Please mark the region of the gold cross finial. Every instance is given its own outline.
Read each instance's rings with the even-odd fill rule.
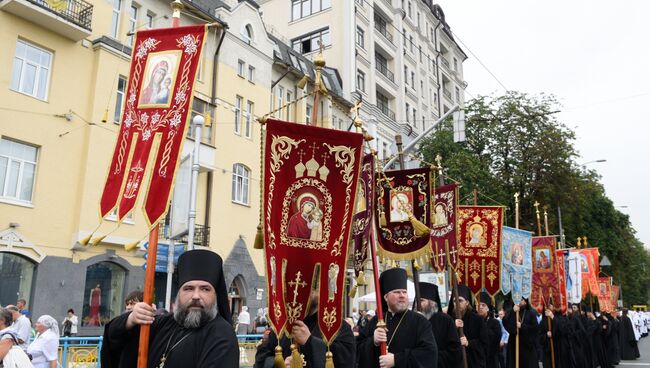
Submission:
[[[536,213],[539,214],[540,212],[539,213],[539,208],[538,208],[540,204],[539,204],[536,200],[534,204],[533,204],[536,209]]]
[[[587,236],[584,236],[583,238],[584,244],[585,249],[587,246],[588,248],[588,240]]]
[[[580,248],[582,244],[581,243],[582,239],[583,238],[579,237],[577,239],[577,248]]]
[[[440,170],[442,167],[441,163],[442,159],[442,156],[439,154],[438,153],[435,157],[435,160],[438,167]]]
[[[515,201],[517,203],[519,203],[519,197],[520,195],[517,191],[514,195]]]

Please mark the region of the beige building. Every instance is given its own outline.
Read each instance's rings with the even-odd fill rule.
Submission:
[[[280,34],[293,49],[312,59],[322,42],[327,63],[339,71],[342,80],[343,96],[350,101],[363,100],[362,118],[368,124],[369,130],[377,139],[373,143],[383,159],[395,153],[394,136],[401,133],[406,144],[427,128],[454,105],[463,105],[466,84],[463,77],[462,63],[467,57],[455,41],[442,9],[429,0],[366,0],[344,1],[318,0],[259,0],[264,20],[273,34]]]
[[[62,3],[36,0],[7,0],[0,2],[0,46],[4,50],[0,62],[0,148],[0,306],[15,302],[17,298],[25,298],[34,317],[47,313],[60,318],[71,307],[81,318],[80,335],[98,334],[103,324],[122,311],[124,297],[131,290],[142,289],[144,277],[143,241],[136,252],[126,252],[123,245],[146,238],[148,231],[139,205],[118,229],[115,219],[104,221],[96,235],[109,235],[97,246],[82,246],[78,243],[99,225],[99,199],[118,132],[130,63],[132,40],[127,31],[170,26],[170,3],[153,0],[96,2],[73,0]],[[223,257],[232,310],[236,312],[246,303],[254,314],[266,299],[263,253],[252,248],[259,216],[260,154],[261,129],[256,118],[313,90],[312,82],[302,90],[295,85],[305,74],[314,81],[314,65],[276,37],[269,35],[254,2],[199,1],[185,2],[180,24],[219,23],[225,27],[212,27],[207,36],[196,84],[191,116],[209,116],[201,133],[194,245],[210,247]],[[324,72],[324,83],[332,92],[331,98],[322,98],[318,124],[344,129],[351,122],[345,115],[351,104],[344,99],[339,72],[328,67]],[[182,219],[189,201],[187,168],[195,143],[195,130],[190,126],[183,148],[183,181],[179,172],[173,217]],[[310,124],[310,99],[275,112],[275,117]],[[160,244],[169,244],[172,233],[180,236],[174,242],[187,244],[187,236],[177,230],[179,222],[169,216],[161,227]],[[156,273],[155,300],[161,307],[165,298],[166,273]]]

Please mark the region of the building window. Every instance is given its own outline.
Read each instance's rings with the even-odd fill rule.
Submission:
[[[311,124],[312,114],[312,107],[310,104],[306,104],[306,113],[305,120],[307,125],[309,125]]]
[[[408,80],[408,74],[409,76],[408,70],[408,66],[404,65],[404,78],[405,84],[409,85],[407,84],[409,83]]]
[[[410,105],[407,101],[407,103],[405,103],[405,114],[407,122],[409,122],[409,117]]]
[[[112,0],[112,4],[113,6],[112,11],[111,30],[111,34],[112,38],[117,38],[120,20],[121,4],[121,0]]]
[[[365,73],[360,70],[357,70],[356,86],[357,90],[362,91],[360,92],[365,92]]]
[[[422,131],[426,130],[425,129],[425,117],[423,114],[422,119]]]
[[[129,10],[129,30],[130,32],[134,32],[135,30],[138,18],[138,14],[139,8],[135,5],[137,4],[132,4]],[[134,35],[130,35],[132,36],[128,36],[128,45],[133,45]]]
[[[240,96],[236,96],[235,111],[235,124],[234,131],[237,135],[241,133],[241,111],[243,102],[243,98]]]
[[[284,107],[283,109],[284,101],[284,87],[280,86],[278,86],[278,118],[282,120],[283,119]]]
[[[5,138],[0,138],[0,198],[5,198],[17,200],[25,202],[31,202],[33,192],[36,169],[36,165],[38,149],[37,147],[21,143]]]
[[[252,123],[253,117],[254,103],[251,101],[247,101],[247,107],[245,119],[245,136],[249,139],[252,135]]]
[[[126,272],[123,268],[111,262],[101,262],[87,267],[84,292],[84,300],[82,316],[82,326],[91,326],[96,327],[103,326],[114,317],[120,315],[123,311],[124,288],[125,284]]]
[[[16,46],[16,52],[13,63],[11,89],[42,100],[46,100],[51,67],[52,53],[21,40],[18,40]]]
[[[460,101],[460,91],[458,87],[455,87],[455,92],[456,102],[459,103]]]
[[[331,0],[292,0],[292,20],[297,20],[330,8],[331,6]]]
[[[197,97],[193,99],[189,123],[190,125],[187,131],[187,137],[195,139],[196,133],[195,125],[192,123],[195,116],[199,115],[204,117],[206,119],[202,128],[201,137],[201,142],[207,144],[213,144],[212,137],[212,118],[210,113],[207,117],[205,113],[209,111],[209,103]]]
[[[293,49],[300,53],[305,54],[314,51],[319,50],[321,39],[323,47],[326,47],[331,45],[330,33],[329,28],[325,28],[312,33],[307,34],[300,37],[292,40],[292,45]]]
[[[241,60],[238,60],[237,72],[240,77],[244,78],[245,76],[245,62]]]
[[[247,205],[249,204],[249,191],[250,171],[247,167],[239,163],[233,164],[232,189],[232,201],[236,203]]]
[[[151,13],[152,12],[147,12],[146,17],[146,27],[147,29],[151,29],[154,28],[154,24],[155,14]]]
[[[419,29],[420,27],[420,12],[417,12],[417,20],[416,24]]]
[[[286,120],[290,121],[294,120],[293,119],[291,115],[291,109],[292,93],[291,91],[287,91],[286,98],[287,107],[286,110],[287,114],[286,115]]]
[[[454,71],[458,72],[458,60],[455,58],[453,58],[453,67]]]
[[[251,45],[252,44],[254,35],[252,25],[248,24],[243,28],[242,33],[242,35],[241,33],[243,41],[249,45]]]
[[[407,40],[408,38],[405,28],[402,29],[403,41],[403,45],[406,50],[407,44]]]
[[[424,83],[421,79],[420,84],[420,91],[423,97],[425,94]]]
[[[413,71],[411,71],[411,86],[415,91],[416,86],[415,81],[415,72]]]
[[[119,125],[122,114],[122,108],[124,100],[127,81],[126,77],[122,76],[119,76],[116,94],[116,100],[114,114],[114,123]]]
[[[417,119],[416,121],[417,112],[415,108],[412,111],[413,126],[416,127]]]
[[[409,35],[410,49],[411,53],[414,53],[414,49],[415,45],[413,35]]]
[[[25,299],[29,305],[34,277],[35,264],[26,258],[16,254],[5,252],[0,252],[0,278],[3,286],[0,290],[0,304],[5,305],[14,304],[18,298]]]
[[[254,67],[249,65],[248,70],[248,81],[252,83],[254,83],[254,79],[255,69]]]
[[[408,17],[412,19],[412,3],[410,0],[408,3]]]
[[[365,38],[364,31],[361,27],[357,27],[357,33],[356,31],[357,38],[356,43],[357,41],[357,45],[363,49],[365,49]]]

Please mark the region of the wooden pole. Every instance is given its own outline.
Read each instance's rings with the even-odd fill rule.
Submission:
[[[544,221],[545,235],[548,236],[549,236],[548,216],[547,210],[545,209],[544,209]]]
[[[376,212],[373,216],[373,224],[371,230],[371,240],[370,244],[372,263],[373,273],[373,277],[375,289],[376,301],[377,308],[376,312],[378,320],[377,324],[377,328],[387,328],[383,316],[383,310],[381,300],[382,300],[381,289],[379,282],[379,276],[378,263],[376,253],[376,248],[378,243],[376,231]],[[387,346],[386,342],[381,342],[379,348],[380,346],[380,355],[387,355]]]
[[[541,223],[539,207],[539,203],[536,201],[534,204],[534,206],[536,210],[536,215],[538,232],[538,236],[541,236],[542,234]]]
[[[153,294],[156,262],[159,230],[159,223],[150,231],[147,253],[147,263],[145,277],[143,299],[144,303],[151,305],[153,301]],[[150,325],[141,325],[140,329],[137,368],[147,368],[150,331]],[[180,13],[183,7],[181,0],[176,0],[171,3],[172,9],[172,22],[171,26],[175,28],[180,26]]]
[[[518,229],[519,229],[519,194],[518,192],[514,194],[515,202],[515,228]]]
[[[520,331],[519,326],[520,321],[519,320],[519,311],[517,311],[516,314],[516,342],[515,351],[516,349],[515,366],[517,368],[519,368],[519,359],[520,347],[519,349],[520,342],[519,335]]]
[[[314,104],[313,109],[312,120],[315,126],[319,126],[318,121],[318,111],[320,100],[321,80],[322,70],[326,63],[322,54],[323,50],[323,45],[322,38],[321,36],[320,45],[320,50],[319,54],[315,57],[314,61],[315,69],[315,83]]]

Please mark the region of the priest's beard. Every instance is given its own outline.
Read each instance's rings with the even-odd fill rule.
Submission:
[[[434,301],[428,300],[426,304],[421,307],[423,307],[422,312],[423,315],[428,319],[430,319],[434,314],[438,312],[438,306],[436,302]]]
[[[212,320],[217,316],[217,308],[216,299],[214,303],[207,305],[203,305],[201,301],[192,300],[185,304],[181,304],[177,296],[175,303],[174,318],[179,325],[189,329],[195,329],[200,327]],[[192,308],[190,307],[200,307],[200,309]]]

